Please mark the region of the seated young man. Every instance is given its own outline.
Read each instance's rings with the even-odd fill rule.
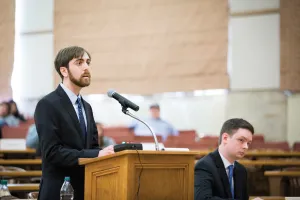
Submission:
[[[253,126],[248,121],[241,119],[236,118],[228,120],[224,123],[220,133],[219,144],[218,149],[199,160],[195,165],[194,200],[211,199],[211,200],[234,199],[248,200],[249,196],[247,190],[247,172],[245,167],[236,161],[237,160],[243,158],[251,143],[254,132]]]

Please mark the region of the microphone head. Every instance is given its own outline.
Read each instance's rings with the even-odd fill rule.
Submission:
[[[114,93],[115,93],[117,92],[111,89],[109,91],[108,89],[107,95],[110,97],[112,97]]]

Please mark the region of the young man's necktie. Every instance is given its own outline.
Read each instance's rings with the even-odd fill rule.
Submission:
[[[233,178],[233,168],[234,166],[233,165],[229,165],[228,168],[229,172],[228,175],[230,187],[231,192],[232,196],[233,200],[234,198],[234,193]]]
[[[86,134],[87,134],[86,130],[86,126],[83,114],[81,102],[81,98],[79,97],[78,97],[76,102],[78,106],[78,112],[80,125],[82,133],[84,138],[86,138]]]

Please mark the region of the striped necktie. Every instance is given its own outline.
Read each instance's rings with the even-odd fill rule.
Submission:
[[[79,95],[76,101],[76,102],[78,106],[78,112],[80,125],[82,132],[84,138],[86,138],[87,131],[86,130],[86,126],[83,114],[81,102],[81,97],[80,99]]]

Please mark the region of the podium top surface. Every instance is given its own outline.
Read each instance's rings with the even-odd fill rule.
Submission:
[[[121,151],[114,154],[101,157],[91,158],[80,158],[79,161],[79,165],[84,165],[98,161],[111,158],[127,155],[131,154],[135,154],[139,153],[141,155],[180,155],[185,156],[183,155],[190,156],[195,156],[199,154],[199,152],[193,151],[154,151],[136,150],[123,150],[125,151]]]

